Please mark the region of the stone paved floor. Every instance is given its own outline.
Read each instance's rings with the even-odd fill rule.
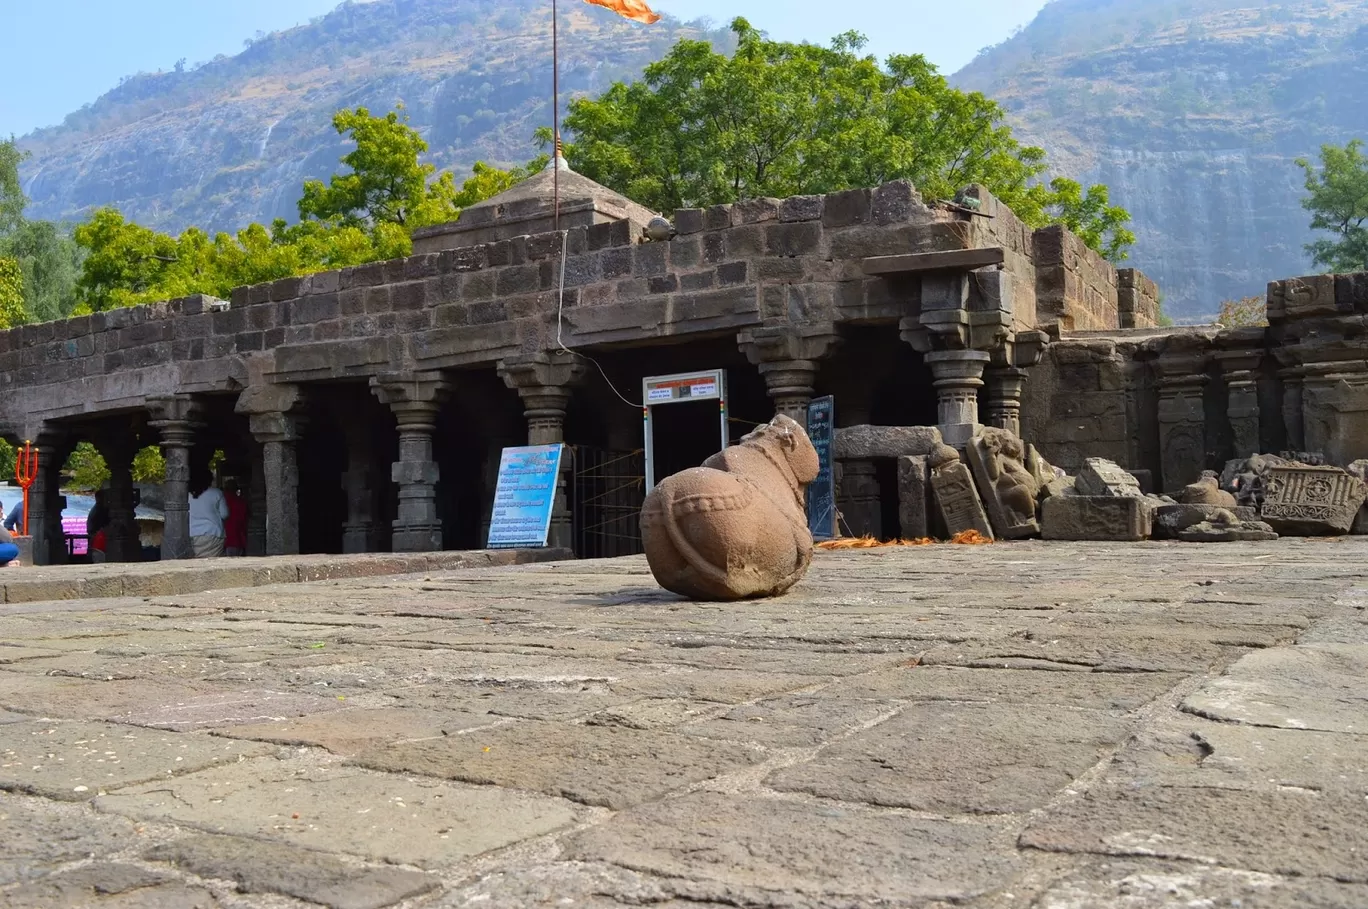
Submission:
[[[685,603],[654,588],[641,560],[547,564],[162,596],[35,602],[0,606],[0,907],[51,907],[431,907],[967,906],[971,908],[1367,907],[1368,890],[1368,539],[1217,545],[1023,544],[821,554],[806,582],[784,600],[730,606]]]

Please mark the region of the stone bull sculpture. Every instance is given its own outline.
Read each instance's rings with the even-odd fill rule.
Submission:
[[[805,490],[819,472],[818,454],[802,427],[788,416],[781,415],[742,438],[740,443],[708,458],[701,467],[689,469],[662,480],[645,499],[641,515],[642,539],[649,566],[658,583],[668,590],[696,600],[728,601],[781,595],[803,577],[812,559],[813,543],[806,519]]]

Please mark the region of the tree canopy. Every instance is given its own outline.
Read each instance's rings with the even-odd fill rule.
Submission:
[[[23,290],[23,275],[18,263],[12,258],[0,257],[0,329],[5,329],[24,323],[25,317]]]
[[[1300,158],[1296,163],[1304,170],[1307,195],[1301,203],[1312,214],[1311,229],[1330,232],[1333,238],[1321,238],[1306,246],[1315,264],[1334,272],[1354,272],[1368,270],[1368,157],[1364,153],[1364,142],[1356,138],[1343,147],[1325,145],[1321,147],[1319,167],[1308,159]]]
[[[411,254],[410,232],[417,227],[454,220],[462,208],[504,190],[544,165],[544,157],[506,172],[479,161],[459,190],[449,172],[429,184],[433,167],[418,160],[427,143],[393,112],[379,118],[360,108],[338,112],[333,121],[339,132],[349,135],[357,146],[341,159],[348,172],[333,176],[328,183],[306,181],[299,207],[302,220],[292,226],[279,218],[269,227],[254,223],[235,233],[213,234],[191,227],[175,238],[126,220],[116,208],[101,209],[75,230],[75,240],[86,252],[77,286],[82,307],[94,311],[203,293],[226,298],[235,287]]]
[[[660,212],[758,197],[820,193],[908,178],[927,199],[949,199],[970,183],[983,183],[1029,224],[1066,223],[1097,250],[1119,261],[1135,238],[1126,228],[1130,214],[1109,202],[1106,186],[1082,187],[1069,179],[1045,183],[1045,151],[1019,143],[1003,120],[1003,108],[980,93],[958,91],[922,56],[892,55],[882,68],[873,57],[859,54],[866,40],[854,31],[838,36],[829,47],[771,41],[739,17],[731,23],[738,47],[730,58],[702,40],[681,39],[665,58],[647,67],[641,81],[614,84],[598,98],[573,101],[565,123],[575,138],[564,150],[574,169]]]
[[[13,261],[21,274],[22,310],[8,324],[53,320],[70,314],[76,302],[75,286],[80,264],[80,252],[64,227],[50,221],[27,219],[24,214],[28,202],[21,185],[18,168],[27,156],[10,140],[0,141],[0,255]]]

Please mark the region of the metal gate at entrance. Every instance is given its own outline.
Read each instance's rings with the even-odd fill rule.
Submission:
[[[663,376],[648,377],[643,380],[643,408],[645,451],[645,487],[647,492],[654,488],[656,482],[674,471],[668,469],[660,471],[658,462],[659,454],[656,443],[657,421],[662,419],[669,420],[670,411],[693,410],[689,405],[704,404],[715,401],[715,418],[719,442],[716,448],[705,442],[706,456],[727,447],[729,443],[727,393],[725,371],[720,369]],[[695,466],[704,459],[698,458],[686,466]],[[700,431],[711,435],[711,431],[699,426]]]
[[[571,491],[575,555],[579,558],[605,558],[643,553],[639,522],[639,517],[645,495],[645,453],[643,449],[631,451],[615,451],[574,445],[573,478]]]

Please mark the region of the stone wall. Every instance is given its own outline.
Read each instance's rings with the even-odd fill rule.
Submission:
[[[1036,230],[1033,235],[1034,260],[1037,272],[1036,290],[1037,298],[1036,319],[1040,328],[1056,326],[1062,331],[1088,331],[1113,329],[1120,326],[1117,273],[1113,266],[1076,236],[1058,225]]]
[[[1158,327],[1160,315],[1159,289],[1156,283],[1137,269],[1117,269],[1117,295],[1119,327],[1125,329],[1146,329]]]

